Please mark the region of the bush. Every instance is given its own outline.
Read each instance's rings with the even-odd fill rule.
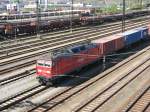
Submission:
[[[119,10],[117,6],[118,5],[111,5],[113,6],[109,6],[105,8],[104,8],[102,12],[105,13],[112,14],[121,12],[120,8]]]
[[[137,4],[133,5],[129,8],[132,10],[136,10],[144,8],[144,6],[142,5]]]

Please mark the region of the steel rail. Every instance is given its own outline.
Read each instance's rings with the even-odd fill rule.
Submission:
[[[133,56],[126,61],[122,62],[120,65],[115,67],[109,71],[104,74],[102,74],[98,76],[95,78],[94,78],[88,82],[83,84],[83,85],[72,87],[68,87],[70,88],[65,89],[59,93],[58,93],[53,96],[51,96],[48,100],[33,108],[28,111],[28,112],[39,111],[37,110],[42,111],[48,111],[48,110],[53,108],[58,105],[62,103],[71,97],[80,92],[86,88],[93,84],[101,79],[105,78],[108,75],[114,71],[115,71],[121,67],[129,63],[132,63],[130,62],[135,60],[133,59],[135,59],[142,55],[142,56],[146,54],[144,53],[147,53],[148,50],[150,50],[150,48],[148,48],[148,49],[143,51]],[[132,68],[132,70],[128,73],[122,76],[118,81],[114,82],[115,83],[116,83],[132,72],[133,70],[137,69],[140,65],[135,66],[137,67]],[[44,105],[46,105],[50,108],[47,109],[43,108]],[[144,60],[145,61],[141,63],[143,63],[148,62],[146,61],[150,59],[149,57],[148,59]],[[54,103],[48,103],[50,102],[56,102]],[[108,88],[110,87],[109,85]]]

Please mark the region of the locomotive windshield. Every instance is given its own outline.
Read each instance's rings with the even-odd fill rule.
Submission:
[[[46,67],[48,67],[52,66],[52,62],[50,61],[46,61],[45,64]]]
[[[51,61],[39,60],[37,62],[38,67],[39,66],[43,66],[48,67],[52,66],[52,62]]]

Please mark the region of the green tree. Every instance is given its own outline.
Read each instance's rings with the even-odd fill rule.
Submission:
[[[103,12],[106,13],[113,13],[111,14],[115,13],[118,13],[120,11],[117,7],[117,5],[110,5],[112,6],[108,6],[103,9]]]

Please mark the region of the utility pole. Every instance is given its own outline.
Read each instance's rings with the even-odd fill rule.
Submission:
[[[125,30],[125,10],[126,8],[125,7],[126,3],[125,5],[125,0],[123,0],[123,5],[122,18],[122,32],[126,31]]]
[[[138,0],[138,3],[141,9],[142,9],[143,0]]]
[[[47,10],[48,6],[48,0],[45,0],[44,5],[44,10]]]
[[[39,24],[40,20],[40,16],[39,13],[40,15],[39,11],[40,13],[39,9],[40,11],[39,4],[39,0],[36,0],[36,12],[37,20],[36,25],[37,37],[40,37],[40,33],[39,29],[40,31],[39,27],[40,23]]]
[[[70,21],[70,32],[72,32],[72,28],[73,24],[72,26],[73,14],[73,9],[74,11],[73,6],[73,0],[71,0],[71,8]]]
[[[143,4],[143,0],[140,0],[140,5],[142,10]]]

